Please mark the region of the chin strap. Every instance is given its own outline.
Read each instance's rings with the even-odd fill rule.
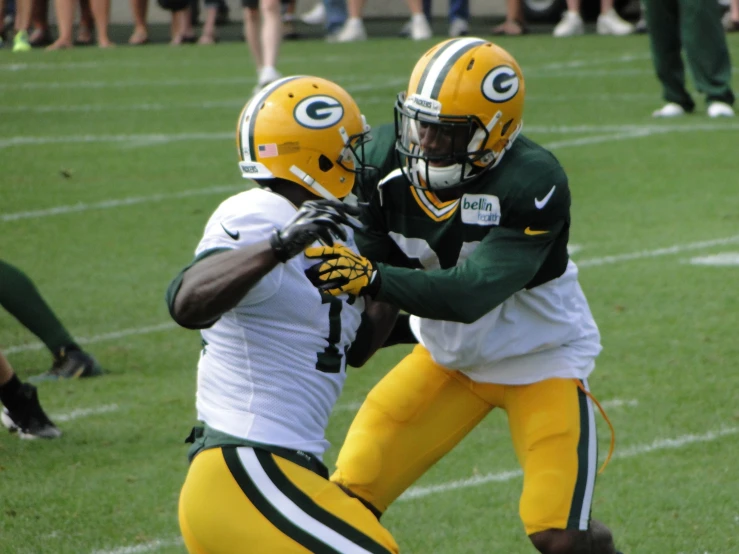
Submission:
[[[312,189],[321,197],[328,200],[339,200],[319,183],[309,175],[298,167],[294,165],[290,167],[290,172],[294,174],[310,188]]]

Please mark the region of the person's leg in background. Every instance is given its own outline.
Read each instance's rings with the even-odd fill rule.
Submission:
[[[5,0],[0,0],[0,48],[4,46],[5,32]]]
[[[295,17],[296,4],[296,0],[281,0],[281,14],[283,26],[283,40],[294,40],[300,37],[295,27],[296,15]]]
[[[88,377],[102,374],[102,370],[94,359],[82,350],[42,296],[30,278],[18,268],[0,259],[0,304],[4,309],[44,343],[52,355],[54,361],[50,371],[40,377],[44,379],[54,379],[76,377]]]
[[[132,34],[127,42],[132,45],[139,45],[146,44],[148,40],[147,13],[148,9],[148,0],[130,0],[130,6],[134,21],[134,28]]]
[[[244,36],[255,64],[258,79],[259,74],[263,66],[263,59],[260,34],[260,16],[258,6],[258,0],[247,3],[244,3],[243,16]],[[258,84],[253,91],[256,92],[259,90]]]
[[[350,42],[366,40],[367,36],[363,21],[363,16],[365,0],[348,0],[348,17],[342,28],[336,36],[336,42]]]
[[[414,40],[425,40],[431,38],[433,34],[429,22],[424,14],[421,0],[406,0],[411,15],[410,38]]]
[[[346,0],[324,0],[321,5],[324,7],[326,31],[327,40],[334,41],[345,23],[347,19],[347,5]]]
[[[276,62],[282,37],[282,26],[280,10],[280,0],[247,0],[241,3],[244,7],[244,34],[256,67],[257,75],[257,84],[254,88],[255,94],[265,86],[280,78],[281,74],[276,69]]]
[[[580,12],[581,0],[567,0],[567,10],[563,13],[562,18],[558,24],[554,27],[553,34],[554,37],[569,37],[584,34],[584,23]]]
[[[16,0],[16,13],[14,26],[15,28],[15,34],[13,44],[13,52],[26,52],[30,51],[32,47],[29,42],[28,29],[30,27],[31,13],[32,8],[31,4],[32,0]]]
[[[522,0],[506,0],[506,20],[492,29],[492,35],[518,36],[527,32],[523,19],[523,15]]]
[[[449,36],[452,37],[466,36],[469,32],[469,0],[449,0],[449,13],[448,17],[449,25]],[[431,18],[427,15],[428,22],[431,22]],[[426,0],[424,0],[424,14],[425,12],[425,6]]]
[[[52,43],[48,17],[49,0],[33,0],[31,12],[31,29],[29,33],[29,43],[34,47],[44,47]]]
[[[635,30],[632,24],[622,19],[616,11],[614,7],[614,0],[601,0],[601,11],[597,21],[596,28],[597,33],[601,35],[609,35],[622,36],[632,34]]]
[[[58,38],[45,49],[49,50],[56,50],[70,48],[74,45],[73,35],[75,11],[75,0],[54,0],[54,6],[56,15]]]
[[[645,13],[653,64],[663,90],[663,97],[667,104],[653,113],[653,117],[676,117],[694,111],[695,103],[686,88],[685,69],[682,57],[682,43],[680,29],[680,18],[678,0],[645,0]]]
[[[205,19],[199,40],[197,44],[206,45],[214,44],[217,40],[216,35],[216,23],[218,15],[218,4],[217,0],[205,0]]]
[[[176,46],[186,43],[194,43],[196,39],[195,38],[192,20],[192,10],[189,6],[186,8],[176,12],[172,12],[171,39],[170,44]]]
[[[731,62],[725,34],[721,22],[721,14],[718,4],[710,3],[708,5],[690,0],[678,0],[680,13],[679,21],[681,37],[691,75],[698,91],[705,94],[708,105],[708,116],[713,117],[730,117],[734,115],[733,106],[735,99],[731,86]]]
[[[730,7],[726,14],[724,20],[723,18],[724,27],[727,32],[735,32],[739,31],[739,0],[730,0]]]
[[[281,5],[280,0],[260,0],[259,4],[259,8],[262,19],[261,33],[260,36],[261,40],[262,66],[259,75],[258,86],[263,87],[282,77],[276,68],[278,55],[282,40],[283,35],[281,11]]]
[[[0,415],[0,419],[4,426],[24,439],[47,438],[56,438],[61,436],[61,432],[51,421],[43,410],[39,402],[36,387],[20,381],[6,357],[0,351],[0,402],[4,407]]]
[[[109,48],[115,46],[110,39],[108,35],[108,31],[110,16],[110,10],[111,0],[90,0],[92,9],[97,39],[97,43],[100,48]]]
[[[90,0],[79,0],[80,14],[79,24],[75,41],[75,45],[82,46],[91,46],[93,43],[93,30],[95,26]]]

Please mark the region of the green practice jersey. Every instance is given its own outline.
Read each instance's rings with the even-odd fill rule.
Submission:
[[[567,246],[570,222],[570,194],[566,173],[552,154],[524,136],[520,136],[498,165],[465,189],[465,194],[458,200],[442,202],[433,193],[412,187],[398,167],[394,150],[394,128],[388,124],[373,131],[374,140],[367,145],[366,162],[381,169],[379,184],[365,181],[358,188],[357,194],[362,201],[369,202],[366,231],[357,235],[357,242],[363,255],[380,263],[381,287],[378,299],[395,304],[412,314],[427,318],[471,323],[499,305],[517,291],[538,286],[562,275],[568,264]],[[428,271],[414,271],[418,267]]]
[[[354,235],[361,253],[377,263],[381,281],[376,299],[389,302],[412,314],[410,325],[415,336],[438,364],[462,371],[476,381],[509,384],[525,384],[548,378],[587,378],[601,349],[599,333],[577,278],[577,266],[568,258],[567,247],[570,223],[570,193],[566,173],[552,154],[524,136],[519,136],[500,163],[464,189],[462,197],[444,202],[431,192],[412,187],[399,168],[394,151],[394,127],[386,126],[373,130],[374,140],[368,144],[365,161],[381,169],[377,178],[359,183],[354,193],[369,205],[363,216],[366,227]]]

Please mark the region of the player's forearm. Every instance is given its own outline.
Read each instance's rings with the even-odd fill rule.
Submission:
[[[354,367],[361,367],[385,342],[393,327],[399,311],[397,307],[386,303],[365,298],[366,305],[365,314],[367,321],[360,328],[357,338],[347,354],[347,363]]]
[[[275,257],[268,240],[245,247],[213,255],[203,259],[190,268],[184,273],[182,282],[172,305],[172,316],[178,324],[186,327],[197,328],[213,322],[230,309],[234,308],[256,283],[279,263]]]
[[[381,287],[376,299],[394,304],[410,314],[425,318],[466,323],[472,323],[502,303],[513,294],[522,288],[530,277],[529,272],[501,272],[494,274],[483,275],[460,266],[445,270],[420,271],[381,265]]]

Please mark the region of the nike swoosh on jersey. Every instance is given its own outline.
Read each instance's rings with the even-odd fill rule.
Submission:
[[[526,227],[524,231],[525,235],[533,236],[545,234],[549,233],[549,231],[547,230],[534,230],[529,227]]]
[[[541,209],[544,208],[552,196],[557,186],[553,186],[551,189],[543,199],[539,200],[540,199],[535,198],[535,205],[537,209]]]
[[[240,236],[240,232],[238,231],[234,232],[229,230],[221,223],[221,226],[227,235],[229,235],[232,239],[237,240],[238,240]]]

